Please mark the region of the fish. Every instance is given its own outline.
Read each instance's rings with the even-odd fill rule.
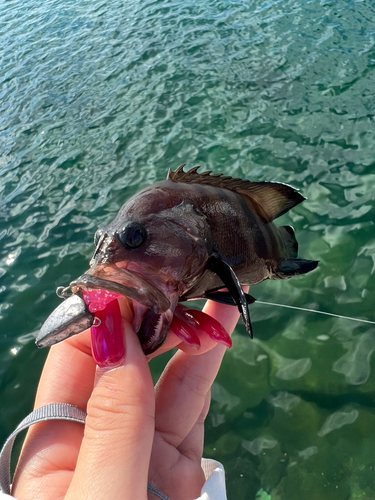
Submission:
[[[180,302],[203,298],[234,305],[238,308],[249,336],[253,338],[249,306],[255,299],[243,291],[243,286],[256,284],[268,279],[287,279],[310,272],[317,267],[319,261],[298,259],[298,245],[293,228],[289,226],[276,226],[273,221],[305,200],[302,194],[290,185],[277,182],[258,182],[216,174],[211,171],[198,172],[199,166],[186,171],[182,165],[174,171],[169,169],[167,179],[145,188],[126,201],[114,219],[107,225],[97,230],[94,238],[95,250],[90,262],[90,267],[84,274],[72,281],[62,294],[73,293],[47,319],[36,338],[37,347],[46,347],[82,331],[95,323],[95,311],[103,309],[110,300],[124,296],[131,301],[133,312],[133,327],[138,336],[145,354],[154,353],[164,342],[175,316],[183,316]]]

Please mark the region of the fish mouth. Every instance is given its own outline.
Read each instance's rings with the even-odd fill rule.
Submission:
[[[112,265],[99,265],[89,270],[69,284],[73,293],[90,289],[99,289],[118,294],[135,301],[150,309],[157,314],[163,314],[169,309],[171,305],[169,300],[158,288],[147,281],[140,275],[133,271]]]
[[[147,281],[136,271],[114,265],[104,265],[100,264],[93,267],[81,276],[70,283],[70,289],[74,294],[81,293],[84,301],[90,312],[105,309],[107,304],[121,295],[131,300],[131,307],[133,314],[132,326],[139,338],[144,354],[150,354],[160,347],[165,340],[173,317],[173,312],[179,296],[176,291],[168,298],[154,285]]]
[[[101,324],[95,325],[95,311],[105,311],[107,304],[121,295],[132,301],[131,307],[133,315],[133,329],[137,334],[145,355],[151,354],[159,348],[164,342],[170,329],[180,340],[197,349],[200,347],[199,335],[203,330],[214,340],[230,347],[231,343],[229,336],[220,325],[211,325],[213,318],[202,320],[203,313],[198,311],[194,312],[178,304],[179,298],[178,289],[171,290],[167,298],[156,286],[148,282],[144,278],[134,271],[109,265],[100,265],[92,268],[78,278],[71,282],[69,287],[73,294],[57,307],[46,320],[36,338],[36,343],[39,348],[51,346],[79,333],[92,326],[99,329]],[[176,310],[176,318],[173,317]]]

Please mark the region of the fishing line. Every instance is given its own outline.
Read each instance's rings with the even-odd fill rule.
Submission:
[[[306,312],[311,312],[328,316],[336,317],[337,318],[360,322],[375,325],[375,322],[373,321],[357,318],[350,317],[336,314],[317,310],[300,307],[288,305],[269,302],[258,300],[257,299],[255,303],[256,303],[275,306],[285,308],[303,311]]]

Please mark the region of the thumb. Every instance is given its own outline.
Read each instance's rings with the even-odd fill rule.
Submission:
[[[107,305],[106,310],[95,313],[101,321],[101,325],[92,331],[92,344],[93,354],[98,364],[95,385],[87,407],[87,416],[84,435],[73,479],[65,498],[75,500],[79,498],[91,499],[104,498],[109,499],[128,498],[147,499],[147,478],[154,431],[155,398],[153,384],[149,368],[138,339],[128,322],[122,318],[117,300]]]

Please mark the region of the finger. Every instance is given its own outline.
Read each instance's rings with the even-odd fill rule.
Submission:
[[[204,425],[209,409],[211,401],[211,391],[208,391],[205,398],[203,407],[201,412],[196,422],[191,430],[184,440],[181,443],[178,448],[181,454],[187,457],[200,462],[201,458],[203,454],[204,438]]]
[[[203,312],[207,315],[217,320],[224,328],[229,335],[232,334],[239,318],[239,313],[237,308],[231,305],[225,305],[209,300],[207,300],[203,308]],[[217,342],[206,334],[203,333],[199,335],[201,345],[198,351],[186,344],[179,345],[178,347],[185,352],[192,355],[202,354],[213,348],[217,345]],[[248,291],[249,287],[244,287],[244,291]]]
[[[213,349],[200,356],[190,356],[181,351],[177,352],[169,362],[156,387],[156,415],[155,430],[163,436],[165,441],[175,447],[179,446],[192,429],[203,408],[206,396],[217,374],[225,349],[223,345],[217,345]]]
[[[35,403],[36,408],[52,402],[59,402],[73,404],[85,411],[87,403],[93,388],[95,373],[95,362],[92,357],[91,350],[90,329],[63,342],[52,347],[49,353],[39,383]]]
[[[159,348],[154,352],[146,356],[148,360],[150,360],[162,354],[171,350],[176,347],[180,348],[180,346],[182,342],[173,332],[169,331],[167,337],[165,341],[160,348]]]
[[[13,483],[13,491],[17,498],[36,498],[42,499],[64,497],[70,483],[82,440],[84,427],[77,423],[62,421],[52,421],[32,426],[29,430],[23,446]],[[39,384],[35,404],[35,408],[54,402],[73,404],[86,411],[86,406],[93,387],[95,372],[95,364],[91,356],[90,339],[90,331],[81,334],[51,348],[44,367]]]
[[[188,354],[193,355],[200,355],[215,347],[218,343],[203,332],[197,332],[201,346],[197,349],[187,344],[180,340],[174,333],[170,331],[166,340],[162,346],[154,353],[147,356],[148,361],[149,360],[176,347]],[[221,323],[229,334],[233,333],[234,328],[238,321],[239,316],[237,308],[233,306],[220,304],[216,302],[208,300],[203,308],[203,312],[216,319]],[[245,292],[248,292],[249,287],[243,287]]]
[[[138,339],[128,322],[124,322],[125,353],[123,362],[111,369],[98,369],[94,389],[87,406],[87,416],[84,435],[75,471],[66,499],[123,498],[125,492],[132,492],[132,498],[146,500],[148,470],[154,431],[154,389],[149,368]]]
[[[192,356],[180,351],[175,354],[166,367],[156,387],[156,418],[155,427],[156,431],[163,435],[168,442],[174,446],[179,446],[192,429],[201,412],[208,393],[220,367],[221,361],[226,349],[225,347],[214,343],[214,347],[203,354],[198,356]],[[216,303],[211,301],[207,301],[204,311],[222,324],[228,333],[232,333],[237,323],[239,316],[237,308]]]
[[[203,308],[203,312],[204,312],[218,321],[225,329],[231,336],[235,328],[239,318],[239,313],[237,307],[229,305],[224,305],[217,302],[212,301],[208,300]],[[247,294],[249,290],[249,286],[244,286],[243,289]]]
[[[83,437],[84,425],[63,421],[54,421],[35,425],[31,427],[25,440],[14,480],[14,490],[19,497],[42,499],[64,497],[71,481]],[[36,395],[35,408],[54,402],[73,404],[86,411],[87,403],[94,387],[95,371],[96,364],[92,357],[91,350],[91,340],[90,329],[63,342],[51,348],[44,366]]]

